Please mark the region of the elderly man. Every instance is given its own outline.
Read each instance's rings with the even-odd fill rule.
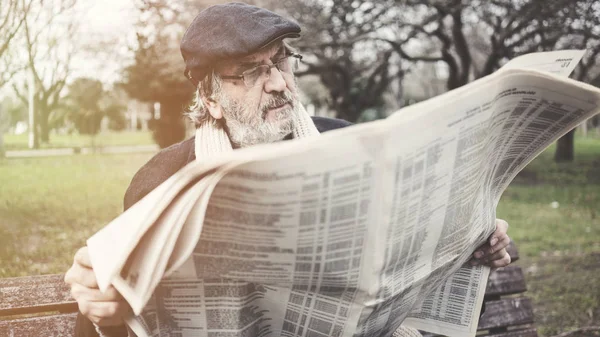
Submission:
[[[316,117],[310,118],[299,101],[294,73],[302,57],[291,49],[284,39],[300,37],[300,28],[297,24],[270,11],[241,3],[231,3],[209,7],[197,16],[184,35],[181,44],[181,50],[185,64],[185,75],[196,87],[196,99],[188,115],[197,127],[195,137],[161,151],[138,171],[126,192],[124,205],[126,210],[185,165],[195,160],[206,160],[220,153],[238,148],[293,138],[313,137],[322,132],[351,125],[345,121]],[[80,311],[76,328],[78,336],[127,336],[128,332],[123,323],[123,317],[131,313],[131,309],[113,287],[103,294],[99,290],[85,246],[76,253],[73,264],[64,278],[71,286],[73,296],[77,301]],[[510,258],[505,249],[509,241],[506,222],[498,220],[496,232],[490,237],[489,242],[476,252],[472,264],[483,263],[492,267],[501,267],[510,263]]]

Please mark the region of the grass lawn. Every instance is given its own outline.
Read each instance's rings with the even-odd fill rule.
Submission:
[[[94,136],[74,134],[70,135],[65,135],[51,134],[49,143],[40,145],[41,149],[51,148],[80,147],[93,147],[135,145],[150,145],[155,144],[150,131],[120,131],[122,132],[107,131]],[[28,133],[19,135],[9,134],[4,135],[5,151],[18,150],[28,150]]]
[[[576,140],[576,159],[575,163],[555,164],[552,159],[553,148],[548,149],[522,172],[504,194],[497,211],[498,217],[506,219],[510,225],[509,234],[517,244],[521,255],[520,265],[526,273],[528,289],[527,295],[533,298],[537,324],[541,336],[549,336],[578,327],[589,326],[600,326],[600,137],[578,138]],[[85,243],[85,239],[120,213],[122,209],[122,196],[135,172],[152,154],[130,155],[82,155],[66,157],[19,159],[7,159],[0,162],[0,243],[0,277],[18,276],[64,272],[70,266],[74,252]]]
[[[21,276],[64,272],[71,263],[74,252],[83,245],[88,237],[122,212],[122,202],[124,193],[134,173],[153,155],[145,152],[144,154],[110,155],[85,155],[39,158],[7,159],[0,161],[0,262],[0,277]]]
[[[524,269],[528,288],[527,296],[533,298],[536,323],[540,336],[551,336],[580,327],[600,326],[600,137],[576,138],[575,163],[553,163],[554,146],[545,151],[524,170],[504,193],[497,210],[497,216],[506,220],[510,223],[509,234],[518,246],[521,258],[517,263]],[[586,336],[599,336],[589,332]]]

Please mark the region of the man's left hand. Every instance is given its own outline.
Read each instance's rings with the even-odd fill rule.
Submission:
[[[507,234],[508,224],[506,221],[500,219],[496,219],[496,230],[489,238],[487,242],[476,249],[470,262],[471,265],[485,265],[492,268],[497,268],[504,267],[510,264],[511,258],[506,249],[510,242],[510,238]]]

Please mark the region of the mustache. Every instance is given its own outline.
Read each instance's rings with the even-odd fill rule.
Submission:
[[[260,109],[263,114],[263,116],[267,113],[269,109],[275,108],[281,106],[285,104],[290,104],[293,108],[294,104],[294,98],[291,93],[285,92],[277,92],[270,97],[270,98],[266,103],[262,105]]]

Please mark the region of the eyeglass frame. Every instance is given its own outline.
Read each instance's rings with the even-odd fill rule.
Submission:
[[[238,80],[242,80],[242,81],[247,88],[251,88],[257,86],[259,82],[260,76],[254,84],[250,86],[246,83],[245,78],[245,74],[255,71],[260,68],[268,67],[266,72],[267,76],[264,80],[268,79],[271,73],[271,69],[275,67],[281,72],[288,73],[279,68],[278,64],[285,60],[290,61],[290,57],[296,58],[295,62],[300,62],[303,57],[301,54],[295,53],[291,53],[285,56],[274,62],[270,65],[264,64],[256,66],[246,70],[240,75],[220,75],[219,77],[222,79]]]

